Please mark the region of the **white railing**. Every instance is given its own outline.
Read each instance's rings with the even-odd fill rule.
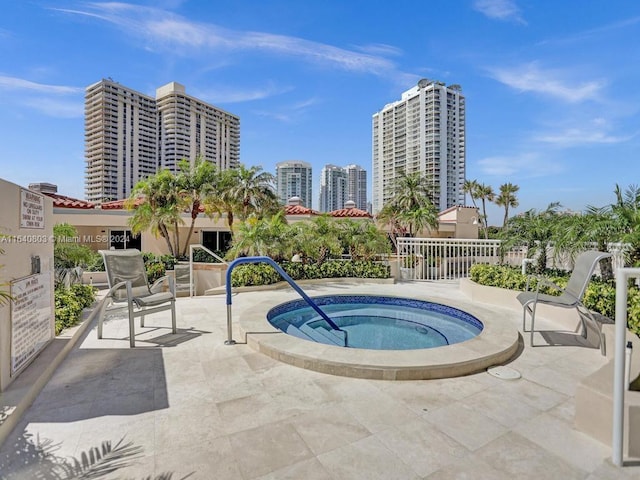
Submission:
[[[397,239],[398,250],[397,261],[401,279],[410,280],[428,280],[457,279],[469,276],[469,266],[478,263],[496,264],[501,262],[508,265],[520,267],[527,258],[527,247],[521,247],[511,248],[501,259],[500,252],[501,240],[464,239],[419,238],[403,237]],[[567,255],[554,255],[553,246],[547,249],[548,267],[569,270],[573,268],[572,259]],[[625,266],[625,244],[608,244],[608,250],[612,255],[613,269],[614,273],[619,269]]]
[[[195,249],[200,249],[206,251],[210,255],[214,257],[219,263],[228,264],[225,260],[203,245],[201,244],[191,244],[189,247],[189,291],[190,297],[194,297],[194,287],[193,258]]]
[[[613,405],[612,434],[612,462],[619,467],[623,467],[624,437],[625,391],[628,387],[628,376],[625,372],[626,368],[625,347],[627,340],[627,318],[628,280],[640,278],[640,268],[620,268],[616,274],[616,292],[615,325],[614,370]]]
[[[401,278],[409,280],[427,280],[456,279],[468,276],[470,266],[476,263],[498,263],[500,259],[500,240],[420,238],[412,238],[404,237],[397,239],[398,251],[398,266]]]

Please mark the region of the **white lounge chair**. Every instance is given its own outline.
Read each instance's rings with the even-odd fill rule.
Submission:
[[[537,277],[537,287],[535,291],[529,291],[530,276],[527,281],[527,291],[520,293],[517,297],[523,307],[523,332],[530,332],[530,345],[534,347],[535,318],[537,304],[543,304],[557,307],[577,310],[582,324],[582,331],[580,335],[586,338],[587,332],[587,322],[591,323],[596,329],[599,336],[601,352],[605,355],[605,342],[601,327],[595,319],[593,313],[586,308],[582,302],[583,296],[597,266],[602,259],[611,257],[610,253],[595,251],[587,251],[580,254],[577,258],[566,288],[563,289],[544,277]],[[560,296],[540,293],[541,286],[548,286],[561,292]],[[531,318],[531,330],[526,330],[526,317],[528,312]]]
[[[162,277],[149,287],[143,258],[141,252],[136,249],[127,249],[125,250],[101,250],[100,252],[103,258],[109,286],[109,290],[100,307],[98,322],[98,338],[102,339],[104,317],[107,307],[112,303],[127,303],[128,309],[130,346],[135,348],[135,334],[134,321],[135,317],[141,317],[140,324],[144,328],[144,317],[152,313],[171,309],[172,321],[172,333],[177,333],[175,306],[175,284],[172,277]],[[161,291],[161,286],[168,279],[169,291]]]

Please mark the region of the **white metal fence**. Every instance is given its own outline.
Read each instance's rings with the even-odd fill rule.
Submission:
[[[504,258],[499,257],[501,240],[421,238],[402,237],[397,239],[398,251],[397,261],[400,278],[408,280],[433,280],[456,279],[468,276],[471,265],[478,263],[496,264],[501,261],[511,266],[520,266],[523,259],[527,258],[527,251],[526,247],[513,248],[504,254]],[[549,267],[570,270],[572,266],[572,260],[568,257],[554,255],[553,247],[547,251]],[[613,265],[614,271],[624,266],[624,244],[611,244],[608,248],[613,255]]]

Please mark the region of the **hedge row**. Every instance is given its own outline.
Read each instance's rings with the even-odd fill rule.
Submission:
[[[349,277],[362,278],[390,278],[390,266],[381,263],[370,261],[328,261],[320,264],[306,264],[294,262],[282,262],[280,265],[290,277],[296,280]],[[283,280],[271,265],[265,264],[241,264],[234,268],[231,275],[233,287],[267,285]]]

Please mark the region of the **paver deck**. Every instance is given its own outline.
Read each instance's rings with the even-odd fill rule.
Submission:
[[[127,323],[123,316],[113,316],[105,323],[104,340],[97,340],[93,324],[52,377],[0,450],[0,479],[52,478],[62,459],[82,459],[82,454],[106,441],[130,443],[130,450],[119,455],[119,468],[98,478],[144,479],[170,473],[172,479],[367,479],[594,479],[640,478],[640,467],[615,468],[610,461],[611,449],[573,428],[575,388],[580,379],[601,367],[605,361],[597,349],[574,347],[523,348],[509,365],[523,374],[519,380],[500,380],[484,372],[458,378],[411,381],[368,380],[329,375],[278,362],[242,344],[226,347],[226,309],[224,296],[178,299],[178,335],[170,335],[170,324],[168,311],[149,317],[135,349],[128,348]],[[313,286],[306,289],[311,296],[338,293],[378,293],[425,299],[436,297],[456,299],[461,295],[455,283],[407,283],[393,285]],[[266,298],[286,301],[296,297],[292,290],[240,293],[233,297],[234,319]],[[506,315],[517,329],[521,320],[519,310]]]

